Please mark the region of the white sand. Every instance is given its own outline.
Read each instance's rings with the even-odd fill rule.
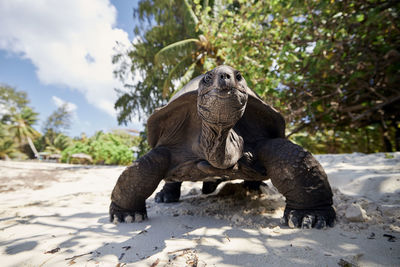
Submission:
[[[318,156],[328,175],[335,194],[334,200],[338,215],[338,221],[335,227],[324,230],[313,230],[290,229],[279,222],[284,204],[283,199],[271,186],[261,195],[240,191],[234,196],[205,196],[200,194],[201,183],[183,183],[181,202],[173,204],[155,204],[153,196],[147,201],[149,220],[141,223],[115,225],[108,222],[108,209],[110,192],[124,167],[94,167],[60,164],[25,162],[0,162],[0,266],[92,266],[184,266],[343,266],[347,263],[356,266],[400,266],[400,152],[387,155],[382,153],[369,155],[359,154],[329,155]],[[365,221],[349,222],[345,217],[350,215],[349,208],[354,202],[366,212]]]

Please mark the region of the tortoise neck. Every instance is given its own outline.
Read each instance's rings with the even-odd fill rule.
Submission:
[[[223,126],[211,124],[205,121],[202,121],[202,126],[199,144],[204,158],[213,166],[220,169],[226,169],[231,167],[241,158],[243,151],[243,140],[234,129],[233,126]]]

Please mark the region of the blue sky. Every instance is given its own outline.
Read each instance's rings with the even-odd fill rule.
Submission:
[[[43,122],[59,105],[66,103],[73,114],[73,120],[68,135],[73,136],[78,136],[83,132],[91,136],[97,130],[108,131],[114,129],[122,128],[141,129],[141,123],[134,121],[126,126],[118,126],[113,106],[117,96],[113,88],[121,86],[120,82],[115,79],[112,74],[114,67],[111,63],[111,57],[114,52],[115,42],[123,43],[128,49],[130,42],[134,39],[133,30],[135,22],[132,17],[132,10],[137,5],[137,1],[120,0],[103,0],[33,1],[0,1],[0,64],[0,82],[27,92],[33,108],[39,115],[40,120],[35,126],[36,130],[41,130]]]

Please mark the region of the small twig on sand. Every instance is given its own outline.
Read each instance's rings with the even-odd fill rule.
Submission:
[[[225,234],[226,239],[230,242],[231,241],[228,235]]]
[[[186,253],[192,249],[190,248],[184,248],[186,249],[181,249],[169,252],[166,253],[168,254],[174,254],[180,252]]]
[[[52,254],[56,253],[60,251],[60,248],[58,247],[56,248],[45,252],[45,254]]]
[[[125,253],[122,253],[119,258],[118,260],[120,260],[118,261],[122,260],[123,256],[124,258]]]
[[[158,257],[157,260],[153,263],[152,263],[150,267],[156,267],[160,261],[160,260]]]
[[[68,258],[65,258],[65,260],[71,260],[72,261],[76,259],[77,258],[87,255],[90,255],[94,252],[88,252],[90,253],[79,254],[81,255],[76,255],[72,257]]]
[[[396,241],[396,237],[392,235],[388,234],[383,234],[384,237],[387,237],[389,242],[395,242]]]

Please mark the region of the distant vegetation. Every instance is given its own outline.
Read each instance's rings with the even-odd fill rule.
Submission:
[[[116,130],[110,133],[97,132],[91,137],[87,137],[84,133],[79,137],[71,138],[66,133],[70,127],[71,121],[71,114],[68,110],[66,105],[60,107],[51,114],[43,124],[42,134],[33,127],[37,122],[38,113],[34,112],[33,108],[29,107],[29,100],[26,93],[15,89],[6,85],[0,85],[0,159],[18,159],[39,158],[43,155],[55,157],[62,162],[69,163],[83,163],[78,159],[74,159],[73,154],[84,154],[91,160],[84,163],[114,165],[129,165],[134,159],[134,154],[132,148],[138,147],[140,141],[139,138],[121,130]]]
[[[190,79],[221,64],[231,65],[242,72],[248,82],[249,87],[256,91],[263,99],[282,112],[286,119],[288,137],[313,152],[326,153],[400,151],[400,95],[399,91],[400,77],[400,1],[365,0],[331,1],[261,1],[227,0],[223,1],[177,0],[172,1],[152,0],[141,0],[133,15],[141,22],[135,31],[139,36],[128,51],[124,50],[114,56],[115,73],[125,84],[125,90],[121,90],[115,106],[119,113],[119,123],[125,123],[131,119],[132,114],[150,113],[164,103]],[[134,85],[128,78],[130,73],[140,73],[143,79]]]

